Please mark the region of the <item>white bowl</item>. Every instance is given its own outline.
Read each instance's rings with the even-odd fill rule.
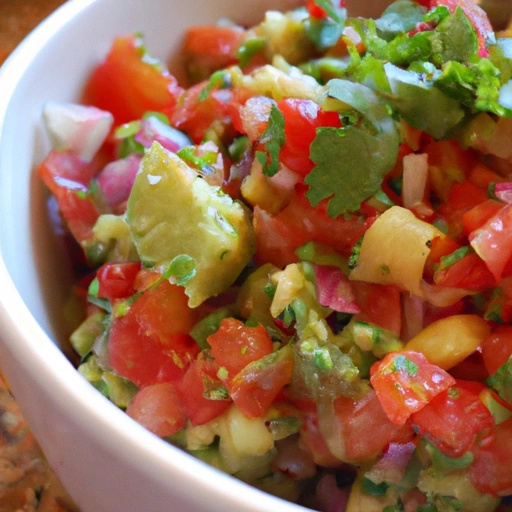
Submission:
[[[213,22],[226,15],[239,22],[256,22],[267,8],[288,7],[293,0],[145,0],[70,0],[28,36],[0,69],[0,365],[34,433],[56,473],[83,512],[237,511],[296,512],[304,508],[270,496],[212,468],[164,442],[138,425],[106,399],[78,374],[57,343],[63,338],[63,310],[70,274],[65,252],[52,235],[46,212],[44,188],[34,174],[34,169],[50,148],[41,123],[42,105],[48,100],[76,101],[86,77],[93,67],[107,53],[114,36],[141,31],[152,54],[166,61],[178,47],[186,26]],[[363,8],[367,10],[387,2],[367,1]]]

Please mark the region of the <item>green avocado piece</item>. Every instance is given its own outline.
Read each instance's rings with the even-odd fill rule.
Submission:
[[[142,262],[147,266],[152,266],[162,270],[177,256],[186,255],[195,261],[195,274],[186,282],[185,289],[191,307],[196,307],[208,298],[216,295],[228,288],[235,280],[252,257],[254,250],[254,236],[249,210],[216,187],[209,185],[191,168],[175,154],[165,150],[159,143],[155,142],[145,155],[128,201],[127,210],[127,219],[135,246]]]

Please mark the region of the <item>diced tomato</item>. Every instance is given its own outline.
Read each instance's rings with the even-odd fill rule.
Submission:
[[[474,460],[472,464],[469,468],[469,475],[472,482],[476,489],[483,493],[488,493],[492,495],[506,496],[512,494],[512,473],[510,470],[510,462],[512,459],[512,417],[496,426],[490,441],[476,446],[473,450],[474,456]]]
[[[67,151],[60,151],[52,150],[46,157],[40,165],[38,171],[40,177],[53,194],[59,197],[65,190],[86,191],[92,179],[98,170],[94,164],[83,160],[71,152]]]
[[[495,285],[495,281],[494,277],[480,257],[476,254],[472,253],[465,256],[453,264],[445,268],[441,268],[434,274],[434,281],[437,285],[449,287],[457,287],[477,292],[481,292],[491,288]]]
[[[198,311],[188,308],[188,300],[183,289],[164,280],[156,288],[148,289],[130,305],[125,313],[120,304],[114,309],[108,339],[108,351],[109,363],[118,374],[131,380],[140,387],[162,382],[179,380],[184,374],[188,366],[198,353],[199,348],[193,339],[187,334],[198,318]]]
[[[507,362],[512,354],[512,326],[508,325],[497,326],[490,336],[487,337],[482,344],[482,354],[485,365],[490,375],[493,375],[501,366]]]
[[[173,76],[166,71],[161,70],[144,58],[143,53],[142,43],[137,36],[118,37],[114,42],[107,57],[94,71],[85,88],[83,102],[111,112],[117,125],[141,118],[146,111],[159,111],[169,115],[183,91]]]
[[[171,383],[159,383],[141,389],[135,396],[127,408],[127,414],[139,423],[158,436],[162,437],[171,436],[183,428],[186,423],[186,418],[181,407],[179,399],[175,389]]]
[[[131,262],[129,263],[108,263],[102,266],[97,272],[97,277],[99,285],[98,297],[107,299],[112,302],[114,299],[127,298],[135,293],[135,279],[141,268],[141,262]]]
[[[272,341],[264,327],[260,325],[254,327],[246,326],[239,320],[232,318],[227,318],[222,320],[219,330],[207,339],[216,362],[220,367],[224,367],[228,373],[228,378],[232,378],[250,363],[259,359],[273,352]]]
[[[85,162],[75,155],[69,152],[60,152],[55,150],[50,152],[46,158],[40,165],[38,171],[41,178],[55,196],[62,216],[74,238],[80,243],[84,242],[92,237],[92,229],[99,216],[103,212],[88,189],[90,183],[97,170],[95,165]]]
[[[464,387],[470,391],[476,392],[474,390],[462,385],[460,379],[469,381],[474,385],[483,385],[483,384],[489,376],[489,374],[485,366],[481,352],[478,350],[450,369],[450,374],[457,379],[457,384],[462,387]]]
[[[445,219],[450,229],[450,234],[455,237],[461,234],[463,230],[462,218],[465,213],[481,203],[488,198],[486,191],[469,182],[465,181],[466,182],[453,184],[450,189],[448,198],[446,202],[441,204],[439,208],[439,212]]]
[[[331,247],[341,254],[348,257],[357,241],[375,220],[376,215],[356,217],[347,220],[342,216],[333,219],[328,216],[322,204],[314,208],[306,198],[303,190],[299,187],[297,193],[283,210],[274,216],[255,206],[253,219],[256,241],[256,259],[258,264],[271,263],[282,268],[289,263],[298,261],[295,250],[309,241],[316,241]]]
[[[285,348],[250,364],[240,371],[229,383],[229,392],[234,402],[244,415],[250,418],[256,418],[264,416],[283,387],[291,382],[293,370],[293,354],[291,349]]]
[[[356,302],[362,312],[356,315],[358,320],[374,324],[387,330],[397,335],[401,333],[402,321],[400,291],[396,286],[368,283],[361,281],[352,281],[351,284],[356,298]]]
[[[494,420],[492,415],[477,395],[460,386],[455,386],[438,394],[418,412],[412,414],[411,419],[412,424],[416,426],[420,435],[424,436],[449,457],[457,457],[461,456],[473,447],[476,442],[489,436],[494,426]]]
[[[499,212],[503,207],[503,203],[492,199],[487,199],[465,212],[462,216],[462,221],[465,234],[468,234],[480,228],[491,218]]]
[[[336,468],[344,464],[340,459],[333,455],[320,431],[318,423],[318,416],[314,413],[310,413],[304,416],[300,432],[300,439],[312,456],[315,463],[321,467]]]
[[[512,256],[512,204],[507,204],[493,216],[480,228],[472,232],[469,236],[469,240],[471,245],[475,251],[485,263],[498,282],[501,278],[504,270]]]
[[[373,459],[383,452],[390,442],[407,442],[413,435],[412,429],[408,426],[398,425],[390,421],[375,391],[371,389],[364,397],[356,401],[345,397],[337,398],[334,404],[342,438],[344,443],[346,461],[355,462],[361,462]]]
[[[218,121],[228,128],[232,123],[232,118],[236,110],[234,103],[234,94],[232,90],[228,89],[211,89],[204,99],[198,100],[208,83],[202,82],[188,89],[180,99],[170,119],[171,125],[178,129],[184,131],[192,139],[194,143],[199,144],[203,141],[206,133],[214,121]]]
[[[202,425],[214,419],[224,412],[232,402],[229,398],[223,400],[217,399],[207,398],[206,392],[210,391],[213,396],[213,388],[219,389],[223,384],[217,376],[218,366],[213,362],[199,356],[197,360],[192,361],[183,378],[178,385],[178,389],[182,403],[183,410],[190,421],[192,425]]]
[[[237,53],[238,49],[245,39],[245,31],[239,27],[207,25],[209,26],[195,26],[188,29],[186,33],[183,49],[184,54],[194,59],[196,67],[201,65],[208,68],[208,75],[212,73],[213,71],[227,67],[238,62]]]
[[[390,353],[371,367],[371,383],[375,390],[381,404],[389,419],[397,425],[405,425],[411,414],[420,410],[436,396],[455,384],[455,379],[439,367],[430,363],[423,354],[412,351]]]
[[[285,142],[280,152],[280,158],[283,164],[294,172],[302,176],[305,176],[310,173],[314,165],[309,156],[310,146],[316,136],[316,129],[322,126],[340,127],[341,125],[338,112],[323,112],[317,103],[310,100],[293,98],[288,98],[278,101],[278,107],[283,115],[285,123]]]

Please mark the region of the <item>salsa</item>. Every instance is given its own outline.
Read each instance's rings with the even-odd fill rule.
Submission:
[[[470,0],[396,0],[376,20],[349,16],[341,0],[307,0],[304,7],[288,12],[268,11],[260,24],[246,28],[225,20],[215,25],[189,28],[182,47],[188,83],[181,83],[145,48],[142,34],[119,36],[86,82],[81,105],[48,102],[43,114],[53,148],[39,167],[39,175],[51,192],[50,207],[59,210],[77,275],[69,310],[80,311],[70,341],[79,357],[78,371],[105,396],[151,432],[213,466],[277,496],[326,512],[505,510],[512,494],[512,41],[494,32],[484,11]]]

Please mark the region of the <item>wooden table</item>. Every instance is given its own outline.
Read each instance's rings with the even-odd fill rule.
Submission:
[[[0,64],[6,59],[9,54],[35,26],[54,10],[64,2],[64,0],[0,0]]]
[[[0,512],[79,512],[76,508],[49,466],[6,384],[0,376]],[[0,0],[0,65],[10,53],[35,26],[65,1],[63,0]]]

